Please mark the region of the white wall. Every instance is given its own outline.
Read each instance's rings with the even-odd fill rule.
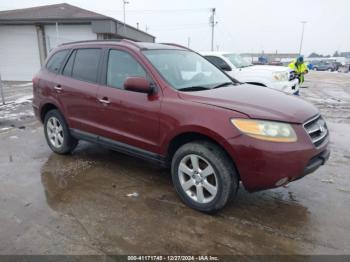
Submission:
[[[0,72],[3,80],[30,81],[35,73],[40,69],[40,60],[37,36],[35,26],[8,26],[0,25]]]

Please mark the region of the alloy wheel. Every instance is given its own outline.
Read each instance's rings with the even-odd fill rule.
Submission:
[[[180,184],[185,193],[193,200],[198,203],[209,203],[214,199],[217,194],[218,190],[218,180],[215,171],[213,167],[207,160],[200,156],[195,154],[189,154],[182,158],[179,164],[178,173]]]
[[[50,117],[47,122],[47,126],[46,128],[47,132],[47,136],[50,143],[53,147],[58,148],[62,147],[64,140],[63,128],[59,120],[55,117]]]

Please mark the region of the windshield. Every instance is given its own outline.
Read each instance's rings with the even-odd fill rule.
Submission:
[[[204,58],[197,54],[196,53],[184,50],[145,50],[143,53],[162,76],[171,86],[178,90],[191,91],[209,89],[220,87],[226,84],[232,84],[232,80]]]
[[[251,66],[252,64],[239,55],[237,54],[224,54],[223,56],[229,59],[230,62],[237,68],[241,68]]]

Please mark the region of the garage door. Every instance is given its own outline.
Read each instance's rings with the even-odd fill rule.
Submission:
[[[35,73],[40,69],[40,60],[37,36],[35,26],[0,26],[0,72],[3,80],[30,81]]]
[[[55,25],[46,25],[45,28],[46,43],[48,54],[50,50],[51,50],[61,43],[77,41],[86,40],[97,40],[97,35],[92,32],[91,25],[64,25],[58,24],[57,31]]]

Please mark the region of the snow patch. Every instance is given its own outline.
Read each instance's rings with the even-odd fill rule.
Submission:
[[[27,83],[17,84],[13,84],[10,86],[15,87],[27,87],[32,86],[32,82],[25,82]]]
[[[19,104],[27,102],[31,102],[32,98],[33,100],[33,95],[29,95],[21,97],[14,101],[15,104]]]

